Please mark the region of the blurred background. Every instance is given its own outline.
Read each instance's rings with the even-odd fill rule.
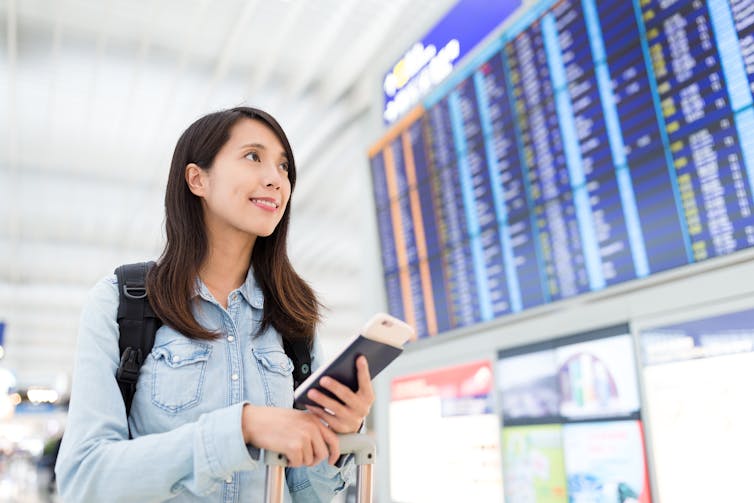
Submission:
[[[340,339],[363,321],[365,256],[377,257],[378,251],[363,244],[374,229],[366,150],[380,132],[380,74],[418,34],[444,12],[452,1],[202,1],[84,1],[2,0],[2,19],[2,147],[0,301],[7,326],[5,364],[14,368],[20,383],[53,385],[59,374],[70,371],[81,302],[89,287],[119,264],[158,256],[162,246],[164,185],[176,139],[192,121],[210,111],[245,104],[268,110],[280,120],[291,140],[301,171],[294,200],[290,255],[330,308],[322,336]]]
[[[378,258],[366,149],[381,131],[381,73],[452,4],[452,0],[314,0],[137,0],[0,0],[0,295],[0,319],[5,325],[1,373],[13,375],[13,389],[43,388],[64,397],[68,391],[80,310],[88,288],[120,264],[157,257],[162,248],[164,186],[175,140],[190,123],[206,112],[246,104],[268,110],[281,122],[292,143],[299,171],[290,236],[290,257],[301,274],[313,285],[328,309],[321,334],[327,348],[339,346],[385,298],[379,285]],[[18,408],[13,423],[1,423],[0,443],[29,436],[35,443],[18,447],[37,456],[45,439],[63,428],[57,415],[24,413]],[[0,465],[0,477],[11,477],[23,486],[28,475]],[[0,498],[16,493],[0,480]],[[21,424],[35,431],[30,436]]]
[[[414,325],[419,338],[375,382],[377,399],[367,423],[378,444],[376,501],[417,502],[527,502],[676,503],[750,500],[747,469],[754,446],[754,403],[749,388],[754,372],[754,51],[754,0],[639,1],[539,0],[0,0],[0,502],[57,501],[51,471],[65,423],[80,311],[88,290],[118,265],[157,258],[163,245],[163,190],[175,141],[190,122],[211,111],[241,105],[260,107],[278,118],[293,144],[298,172],[289,243],[290,258],[327,307],[320,333],[327,354],[333,354],[373,312],[384,309]]]

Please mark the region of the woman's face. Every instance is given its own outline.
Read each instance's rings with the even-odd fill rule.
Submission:
[[[258,236],[269,236],[279,223],[285,211],[291,192],[291,186],[288,176],[288,159],[284,147],[272,129],[261,121],[241,118],[230,130],[230,138],[220,150],[209,170],[187,168],[186,177],[192,192],[202,198],[205,222],[211,235],[223,234],[227,232],[244,233],[254,238]]]

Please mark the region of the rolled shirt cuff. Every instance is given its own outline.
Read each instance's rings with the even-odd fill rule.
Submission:
[[[230,476],[236,471],[243,471],[252,470],[258,467],[259,463],[258,449],[245,444],[242,431],[242,409],[247,402],[242,402],[203,416],[200,420],[200,428],[203,447],[210,470],[215,477],[225,479]],[[256,460],[251,456],[255,450],[257,454]],[[228,425],[237,425],[229,429]]]

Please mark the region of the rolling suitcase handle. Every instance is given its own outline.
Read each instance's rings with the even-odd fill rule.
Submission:
[[[376,448],[374,439],[364,434],[353,434],[339,435],[339,441],[341,454],[353,454],[357,467],[357,502],[362,503],[371,503],[373,488],[373,469],[376,453]],[[284,471],[288,461],[283,454],[264,450],[262,459],[266,466],[265,503],[282,503],[285,479]]]

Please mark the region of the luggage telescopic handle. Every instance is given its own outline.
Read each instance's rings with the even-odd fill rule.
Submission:
[[[365,434],[352,434],[338,435],[341,454],[353,454],[357,467],[357,502],[362,503],[371,503],[373,488],[373,467],[376,455],[376,446],[373,438]],[[270,451],[262,450],[262,460],[266,465],[265,503],[277,503],[283,501],[283,488],[285,479],[284,470],[287,465],[287,458],[282,454]]]

